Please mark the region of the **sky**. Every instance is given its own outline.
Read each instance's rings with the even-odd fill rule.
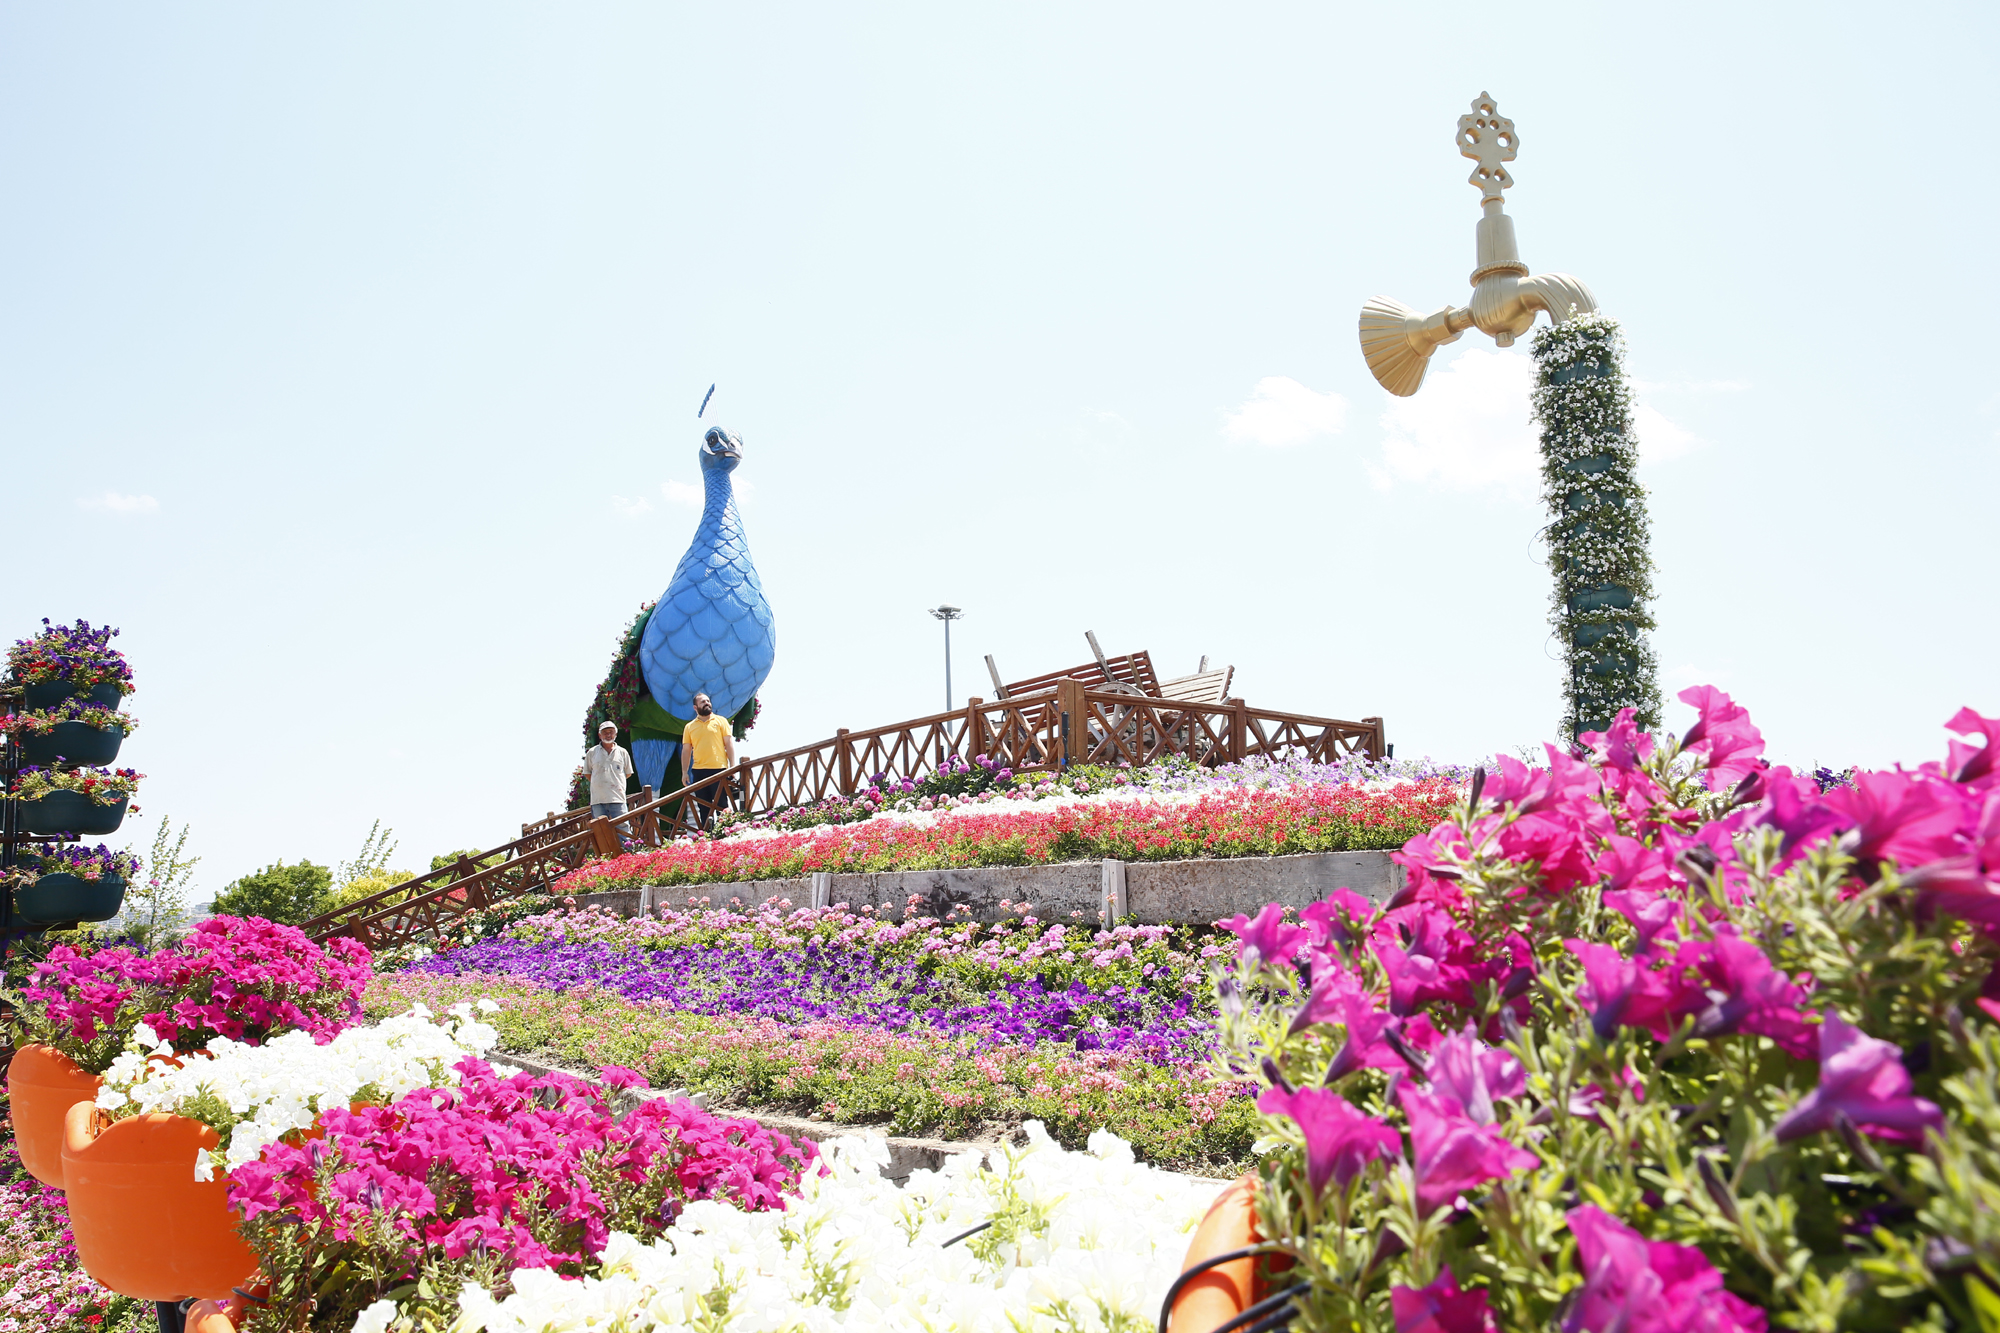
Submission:
[[[0,4],[0,417],[12,536],[0,629],[11,641],[48,618],[114,624],[139,680],[124,761],[148,775],[118,843],[188,826],[199,899],[267,862],[350,858],[377,819],[400,840],[395,866],[502,842],[561,801],[593,689],[638,604],[660,594],[694,531],[700,430],[717,420],[743,436],[740,507],[779,633],[752,754],[933,712],[945,699],[938,603],[956,604],[954,699],[991,694],[981,657],[1017,678],[1089,660],[1084,632],[1182,675],[1208,654],[1255,706],[1386,722],[1398,755],[1470,760],[1549,739],[1561,712],[1524,344],[1503,352],[1477,332],[1440,351],[1419,394],[1395,400],[1373,384],[1356,342],[1359,306],[1378,293],[1425,310],[1467,301],[1479,196],[1453,143],[1457,118],[1489,91],[1521,137],[1508,204],[1527,264],[1580,276],[1625,329],[1653,522],[1662,685],[1716,684],[1747,704],[1782,763],[1876,766],[1939,757],[1955,709],[2000,710],[1992,500],[2000,480],[2000,398],[1988,293],[1999,188],[1978,147],[2000,66],[2000,11],[1989,5],[1343,5],[29,4]]]

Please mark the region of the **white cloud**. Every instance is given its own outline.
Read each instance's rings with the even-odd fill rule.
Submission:
[[[159,502],[151,495],[126,495],[108,491],[98,496],[80,497],[77,501],[78,506],[85,509],[118,513],[153,513],[159,510]]]
[[[1131,444],[1133,429],[1129,421],[1118,413],[1085,408],[1069,432],[1074,445],[1081,447],[1091,446],[1118,449]]]
[[[1705,441],[1672,421],[1642,398],[1637,398],[1634,405],[1634,428],[1637,432],[1641,464],[1660,463],[1684,456],[1703,446]]]
[[[619,496],[612,496],[612,505],[617,512],[626,517],[636,517],[650,511],[652,505],[643,497],[630,498]]]
[[[1526,352],[1473,345],[1440,366],[1435,364],[1420,390],[1410,398],[1390,398],[1380,421],[1385,433],[1382,466],[1368,469],[1379,487],[1397,481],[1433,481],[1463,491],[1495,486],[1520,496],[1537,491],[1540,465],[1539,432],[1530,419],[1534,364]],[[1702,448],[1706,442],[1665,415],[1648,398],[1654,392],[1730,392],[1748,387],[1740,382],[1720,381],[1697,384],[1664,384],[1635,381],[1634,421],[1642,465],[1666,462]]]
[[[702,486],[671,480],[661,482],[660,489],[668,503],[698,509],[702,507],[704,498]]]
[[[1390,397],[1380,422],[1384,430],[1383,462],[1387,471],[1375,471],[1378,486],[1393,480],[1432,481],[1463,490],[1495,486],[1523,494],[1536,490],[1540,463],[1538,432],[1529,420],[1529,396],[1535,374],[1532,360],[1523,352],[1486,348],[1474,344],[1442,366],[1434,364],[1418,393],[1408,398]]]
[[[1347,400],[1335,393],[1317,393],[1291,377],[1275,376],[1260,379],[1250,397],[1224,419],[1223,433],[1231,443],[1283,448],[1299,445],[1319,437],[1338,434],[1343,428],[1348,407]]]

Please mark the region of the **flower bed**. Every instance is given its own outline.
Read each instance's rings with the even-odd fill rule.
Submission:
[[[728,839],[752,831],[787,831],[866,820],[884,814],[909,814],[996,804],[1003,809],[1079,796],[1180,794],[1242,788],[1305,786],[1387,788],[1402,784],[1466,783],[1474,768],[1423,760],[1369,759],[1355,754],[1329,764],[1294,756],[1276,760],[1260,756],[1210,768],[1174,755],[1146,767],[1079,765],[1056,771],[1018,775],[983,755],[969,762],[953,753],[938,770],[921,778],[898,778],[876,773],[858,792],[754,814],[726,812],[718,817],[712,837]]]
[[[897,924],[838,907],[787,911],[775,903],[752,911],[666,910],[659,919],[629,921],[595,910],[530,918],[499,937],[429,957],[411,969],[438,975],[502,974],[550,989],[596,984],[644,1007],[704,1014],[760,1016],[790,1023],[843,1018],[895,1030],[921,1024],[986,1045],[994,1041],[1059,1042],[1083,1051],[1104,1049],[1164,1060],[1195,1060],[1209,1053],[1212,1016],[1200,963],[1164,926],[1125,926],[1096,932],[1026,919],[985,926],[920,918]]]
[[[578,894],[652,885],[677,885],[792,877],[818,872],[852,873],[1036,864],[1086,859],[1167,860],[1393,848],[1433,825],[1457,797],[1456,785],[1442,777],[1381,790],[1314,783],[1170,793],[1055,796],[1006,809],[985,805],[881,814],[860,823],[792,831],[753,830],[716,840],[695,838],[587,864],[558,882],[557,892]]]
[[[836,1140],[824,1174],[810,1175],[784,1213],[747,1213],[707,1202],[688,1205],[671,1236],[647,1246],[618,1237],[582,1281],[562,1281],[544,1271],[516,1272],[513,1294],[497,1302],[470,1291],[460,1303],[461,1333],[527,1333],[564,1328],[742,1330],[881,1328],[927,1333],[1137,1333],[1150,1329],[1197,1219],[1215,1196],[1217,1183],[1186,1180],[1135,1165],[1128,1148],[1109,1134],[1095,1137],[1089,1153],[1065,1153],[1031,1124],[1025,1149],[995,1153],[987,1171],[968,1157],[954,1158],[942,1172],[918,1171],[901,1191],[879,1176],[880,1142]],[[414,1329],[415,1321],[397,1307],[372,1310],[357,1333]]]
[[[153,1304],[116,1295],[95,1283],[78,1268],[63,1192],[36,1181],[23,1170],[15,1144],[7,1095],[0,1089],[0,1333],[139,1333],[154,1326]]]
[[[1258,1119],[1243,1089],[1217,1085],[1200,1065],[1056,1045],[977,1041],[923,1026],[897,1033],[837,1019],[790,1023],[762,1017],[695,1014],[635,1004],[595,985],[554,991],[508,975],[404,973],[378,977],[366,1000],[370,1014],[396,1012],[415,1002],[439,1008],[489,998],[501,1006],[490,1018],[505,1048],[578,1069],[610,1064],[636,1068],[655,1086],[709,1092],[719,1105],[807,1114],[838,1124],[867,1124],[891,1133],[965,1138],[1040,1119],[1063,1144],[1082,1146],[1096,1129],[1107,1128],[1128,1141],[1145,1160],[1178,1169],[1223,1172],[1247,1162]]]

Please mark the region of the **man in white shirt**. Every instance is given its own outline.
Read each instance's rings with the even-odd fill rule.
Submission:
[[[593,817],[621,820],[627,812],[626,796],[628,780],[635,771],[630,754],[616,743],[617,725],[607,719],[599,728],[600,744],[587,751],[585,765],[589,780],[589,795]],[[630,831],[620,824],[621,834]]]

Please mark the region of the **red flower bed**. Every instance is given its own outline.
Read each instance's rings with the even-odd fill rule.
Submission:
[[[553,891],[562,894],[597,892],[651,884],[685,884],[792,877],[823,871],[846,873],[1035,864],[1084,859],[1161,860],[1273,855],[1357,849],[1392,849],[1437,823],[1460,795],[1456,783],[1436,779],[1387,789],[1318,785],[1233,789],[1186,800],[1133,799],[1069,804],[1040,809],[962,811],[924,821],[896,818],[715,841],[693,839],[588,864],[563,879]]]

